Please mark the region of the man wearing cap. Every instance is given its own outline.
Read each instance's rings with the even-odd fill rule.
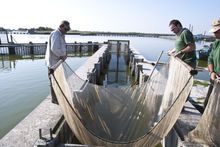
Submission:
[[[64,61],[67,57],[66,44],[65,39],[65,35],[70,29],[70,25],[68,21],[64,20],[65,21],[61,21],[61,22],[58,29],[54,30],[49,36],[45,58],[47,67],[48,67],[48,75],[50,83],[51,92],[52,102],[56,104],[58,104],[58,102],[56,96],[52,87],[51,78],[51,74],[53,74],[56,63],[58,63],[59,60],[63,60]]]
[[[178,57],[182,60],[189,65],[194,68],[196,67],[196,53],[195,51],[196,47],[193,35],[187,28],[183,28],[181,23],[179,20],[173,19],[175,20],[171,20],[169,24],[170,29],[177,37],[175,43],[175,49],[172,49],[174,50],[168,52],[169,55],[173,55]]]
[[[212,43],[212,50],[208,58],[208,69],[210,76],[210,84],[206,98],[204,104],[204,108],[205,108],[208,102],[210,94],[211,94],[213,88],[214,80],[219,79],[220,75],[220,19],[216,20],[215,19],[212,23],[212,29],[211,27],[210,32],[214,33],[215,37],[216,37],[216,41]]]

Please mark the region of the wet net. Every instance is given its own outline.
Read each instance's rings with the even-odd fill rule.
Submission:
[[[189,133],[189,137],[191,141],[202,144],[205,144],[211,147],[219,147],[220,145],[220,83],[215,82],[212,93],[211,94],[208,103],[204,112],[197,126],[194,130]]]
[[[157,144],[166,136],[173,126],[179,115],[192,87],[193,79],[191,73],[190,75],[191,68],[177,58],[171,57],[168,62],[155,68],[156,69],[150,76],[147,81],[138,86],[121,85],[115,86],[102,86],[90,83],[86,80],[82,80],[75,72],[71,70],[67,63],[63,62],[55,71],[52,79],[53,87],[58,98],[59,104],[64,114],[66,120],[73,132],[82,144],[117,147],[120,146],[138,146],[142,147],[145,146],[149,147]]]

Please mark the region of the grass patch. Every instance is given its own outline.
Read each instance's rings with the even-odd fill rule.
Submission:
[[[208,87],[209,85],[209,83],[205,81],[194,80],[193,82],[193,86],[202,85],[200,86]]]

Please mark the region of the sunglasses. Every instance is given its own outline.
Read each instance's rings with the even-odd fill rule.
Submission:
[[[71,30],[70,29],[70,27],[66,26],[64,26],[64,30],[67,31]]]
[[[169,29],[172,30],[170,31],[174,31],[177,27],[175,26]]]

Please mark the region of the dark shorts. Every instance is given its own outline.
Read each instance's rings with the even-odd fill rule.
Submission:
[[[50,90],[52,101],[52,103],[58,104],[57,98],[52,85],[51,77],[54,72],[54,70],[49,68],[48,69],[48,76],[49,80],[50,84],[49,82],[50,86]]]

